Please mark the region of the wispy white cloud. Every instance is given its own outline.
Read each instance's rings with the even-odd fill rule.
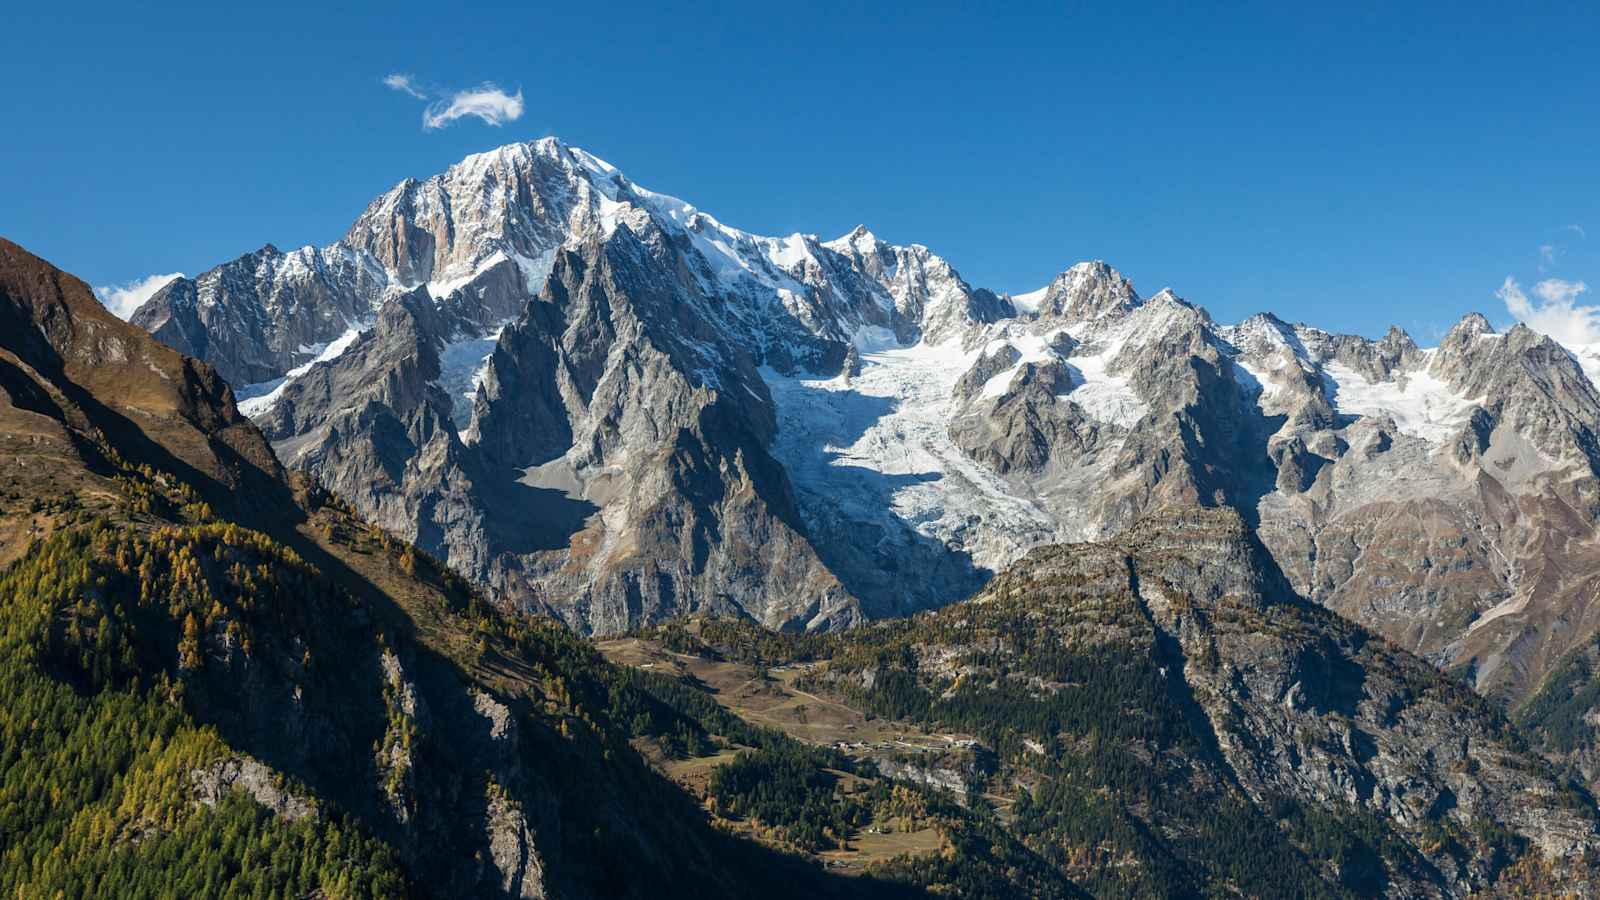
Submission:
[[[1555,245],[1549,244],[1544,244],[1539,247],[1540,257],[1544,264],[1551,265],[1555,263],[1561,249]]]
[[[427,95],[418,84],[413,76],[405,73],[392,73],[382,78],[382,83],[389,88],[406,94],[417,99],[427,99]]]
[[[96,287],[94,291],[98,298],[112,313],[125,320],[129,318],[135,310],[169,282],[185,276],[182,272],[162,275],[153,275],[121,284]]]
[[[1582,294],[1588,290],[1586,283],[1579,281],[1569,281],[1561,279],[1554,278],[1543,280],[1536,284],[1535,289],[1539,296],[1548,303],[1570,305]]]
[[[431,104],[423,113],[424,130],[438,129],[464,117],[475,117],[492,126],[500,126],[507,122],[519,119],[524,111],[523,95],[520,89],[513,95],[508,94],[493,83],[486,82],[475,88],[456,92]]]
[[[511,95],[493,82],[485,82],[473,88],[455,91],[444,90],[425,86],[412,75],[398,72],[384,76],[380,82],[390,89],[429,103],[423,111],[422,122],[424,130],[437,130],[463,118],[474,117],[495,128],[522,117],[525,108],[521,88]]]
[[[1576,224],[1570,224],[1565,226],[1565,229],[1578,235],[1582,239],[1586,239],[1587,236],[1586,231],[1582,225]]]
[[[1496,295],[1505,305],[1511,315],[1531,328],[1569,347],[1600,342],[1600,306],[1578,304],[1577,299],[1589,289],[1586,283],[1553,278],[1540,281],[1533,287],[1539,302],[1532,300],[1514,278],[1507,276]]]

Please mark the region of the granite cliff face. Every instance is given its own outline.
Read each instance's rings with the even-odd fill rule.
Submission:
[[[388,286],[388,275],[370,258],[336,245],[321,250],[307,246],[286,255],[271,244],[193,278],[179,278],[168,284],[137,310],[131,320],[180,352],[212,363],[230,382],[238,386],[267,381],[316,356],[332,340],[370,314]]]
[[[1463,668],[1482,690],[1523,697],[1561,654],[1600,625],[1592,612],[1600,397],[1572,353],[1521,326],[1497,335],[1481,317],[1468,317],[1435,348],[1421,348],[1397,328],[1380,340],[1328,333],[1263,315],[1228,326],[1168,290],[1146,297],[1105,262],[1075,264],[1042,289],[1010,298],[971,286],[926,247],[888,245],[861,227],[836,240],[760,237],[726,226],[687,203],[642,188],[596,157],[549,139],[478,154],[425,181],[407,180],[373,202],[339,243],[321,250],[254,254],[161,292],[134,317],[164,340],[219,365],[286,460],[349,494],[363,513],[436,552],[509,604],[551,610],[582,630],[611,632],[692,609],[739,611],[774,627],[820,627],[951,603],[1038,544],[1113,535],[1152,509],[1173,505],[1236,508],[1252,526],[1299,591],[1445,666]]]

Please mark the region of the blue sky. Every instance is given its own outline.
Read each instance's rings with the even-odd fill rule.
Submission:
[[[1506,324],[1508,276],[1546,327],[1599,330],[1577,283],[1600,280],[1600,14],[1592,3],[1511,12],[1506,4],[1306,11],[1287,3],[1235,8],[1015,6],[985,13],[975,4],[912,11],[885,4],[804,7],[796,3],[461,6],[436,2],[328,9],[306,5],[15,4],[1,33],[0,232],[98,285],[203,269],[270,241],[284,247],[334,240],[372,197],[406,176],[428,176],[474,150],[552,133],[610,160],[640,184],[686,198],[730,224],[756,232],[838,234],[862,221],[888,241],[924,243],[946,257],[974,284],[1015,292],[1036,288],[1076,259],[1106,258],[1147,294],[1167,285],[1229,322],[1261,309],[1331,328],[1375,335],[1395,321],[1425,343],[1470,309]],[[391,73],[408,73],[430,98],[490,82],[521,101],[520,115],[496,127],[470,114],[425,130],[425,102],[381,83]]]

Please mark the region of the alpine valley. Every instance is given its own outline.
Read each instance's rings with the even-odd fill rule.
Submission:
[[[591,154],[549,138],[492,150],[378,196],[331,246],[258,250],[165,286],[122,322],[79,280],[0,240],[0,891],[10,896],[961,897],[1341,897],[1594,896],[1600,887],[1600,465],[1600,352],[1469,315],[1427,349],[1396,328],[1377,341],[1261,316],[1225,325],[1169,289],[1145,296],[1106,262],[1076,262],[1038,290],[1013,296],[973,286],[924,246],[886,244],[861,226],[837,239],[755,236],[638,184]]]

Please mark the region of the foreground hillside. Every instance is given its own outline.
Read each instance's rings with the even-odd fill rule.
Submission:
[[[836,879],[804,861],[719,830],[690,798],[644,763],[631,741],[703,740],[707,727],[658,683],[610,665],[559,625],[503,617],[434,560],[362,523],[341,501],[288,477],[210,368],[174,353],[102,310],[84,285],[10,243],[0,244],[0,578],[0,890],[9,896],[467,896],[574,897],[897,895],[914,889],[868,879]]]
[[[718,678],[716,698],[788,730],[945,788],[975,809],[984,809],[1061,879],[1098,896],[1453,896],[1591,891],[1598,834],[1593,798],[1558,776],[1487,701],[1389,642],[1299,598],[1232,512],[1189,510],[1145,520],[1116,542],[1037,549],[971,600],[935,612],[833,635],[791,636],[715,620],[663,626],[605,647],[617,659],[705,672],[740,663],[783,684],[777,702]]]

